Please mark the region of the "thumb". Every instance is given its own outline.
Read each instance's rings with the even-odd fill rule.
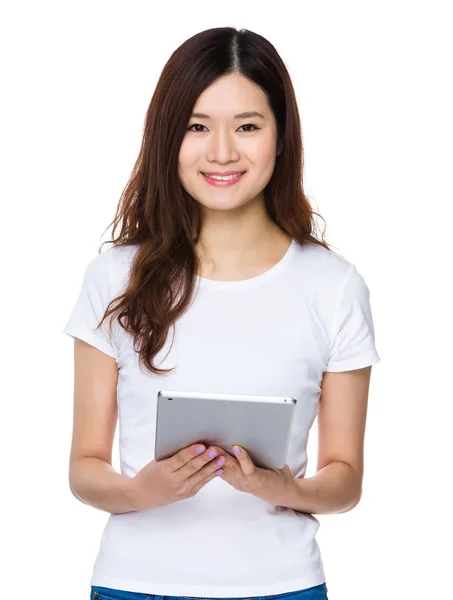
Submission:
[[[245,449],[237,445],[233,445],[233,451],[237,458],[244,474],[247,475],[251,475],[257,470],[254,464]]]

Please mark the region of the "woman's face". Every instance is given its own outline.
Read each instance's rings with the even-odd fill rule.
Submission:
[[[195,103],[193,113],[201,113],[190,119],[179,153],[178,169],[180,182],[184,189],[202,205],[203,212],[211,210],[230,210],[239,209],[252,200],[264,199],[262,192],[272,176],[276,159],[277,127],[274,115],[268,104],[266,95],[257,85],[238,73],[233,73],[221,78],[204,90]],[[223,186],[214,186],[207,182],[202,172],[247,171],[234,185]],[[256,111],[262,115],[234,117],[239,114]]]

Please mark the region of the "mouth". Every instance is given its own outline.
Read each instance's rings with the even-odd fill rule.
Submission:
[[[237,183],[242,180],[245,175],[248,171],[242,171],[234,174],[230,174],[226,176],[222,177],[216,175],[212,176],[208,175],[204,172],[200,172],[207,183],[216,187],[226,187]]]
[[[243,174],[247,171],[243,170],[245,171],[227,171],[223,173],[217,172],[208,172],[210,173],[205,172],[201,172],[201,174],[205,175],[205,176],[213,178],[217,178],[218,177],[223,179],[232,177],[233,176],[238,176]]]

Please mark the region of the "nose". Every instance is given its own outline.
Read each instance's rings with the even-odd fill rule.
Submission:
[[[207,142],[206,155],[208,161],[220,164],[226,164],[232,161],[238,160],[240,156],[233,136],[224,131],[219,131],[219,132],[212,134]]]

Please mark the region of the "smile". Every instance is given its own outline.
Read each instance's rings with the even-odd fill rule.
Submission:
[[[204,178],[206,182],[217,187],[226,187],[234,184],[241,180],[248,171],[242,173],[237,175],[232,175],[222,178],[218,176],[209,176],[201,172],[201,173]]]

